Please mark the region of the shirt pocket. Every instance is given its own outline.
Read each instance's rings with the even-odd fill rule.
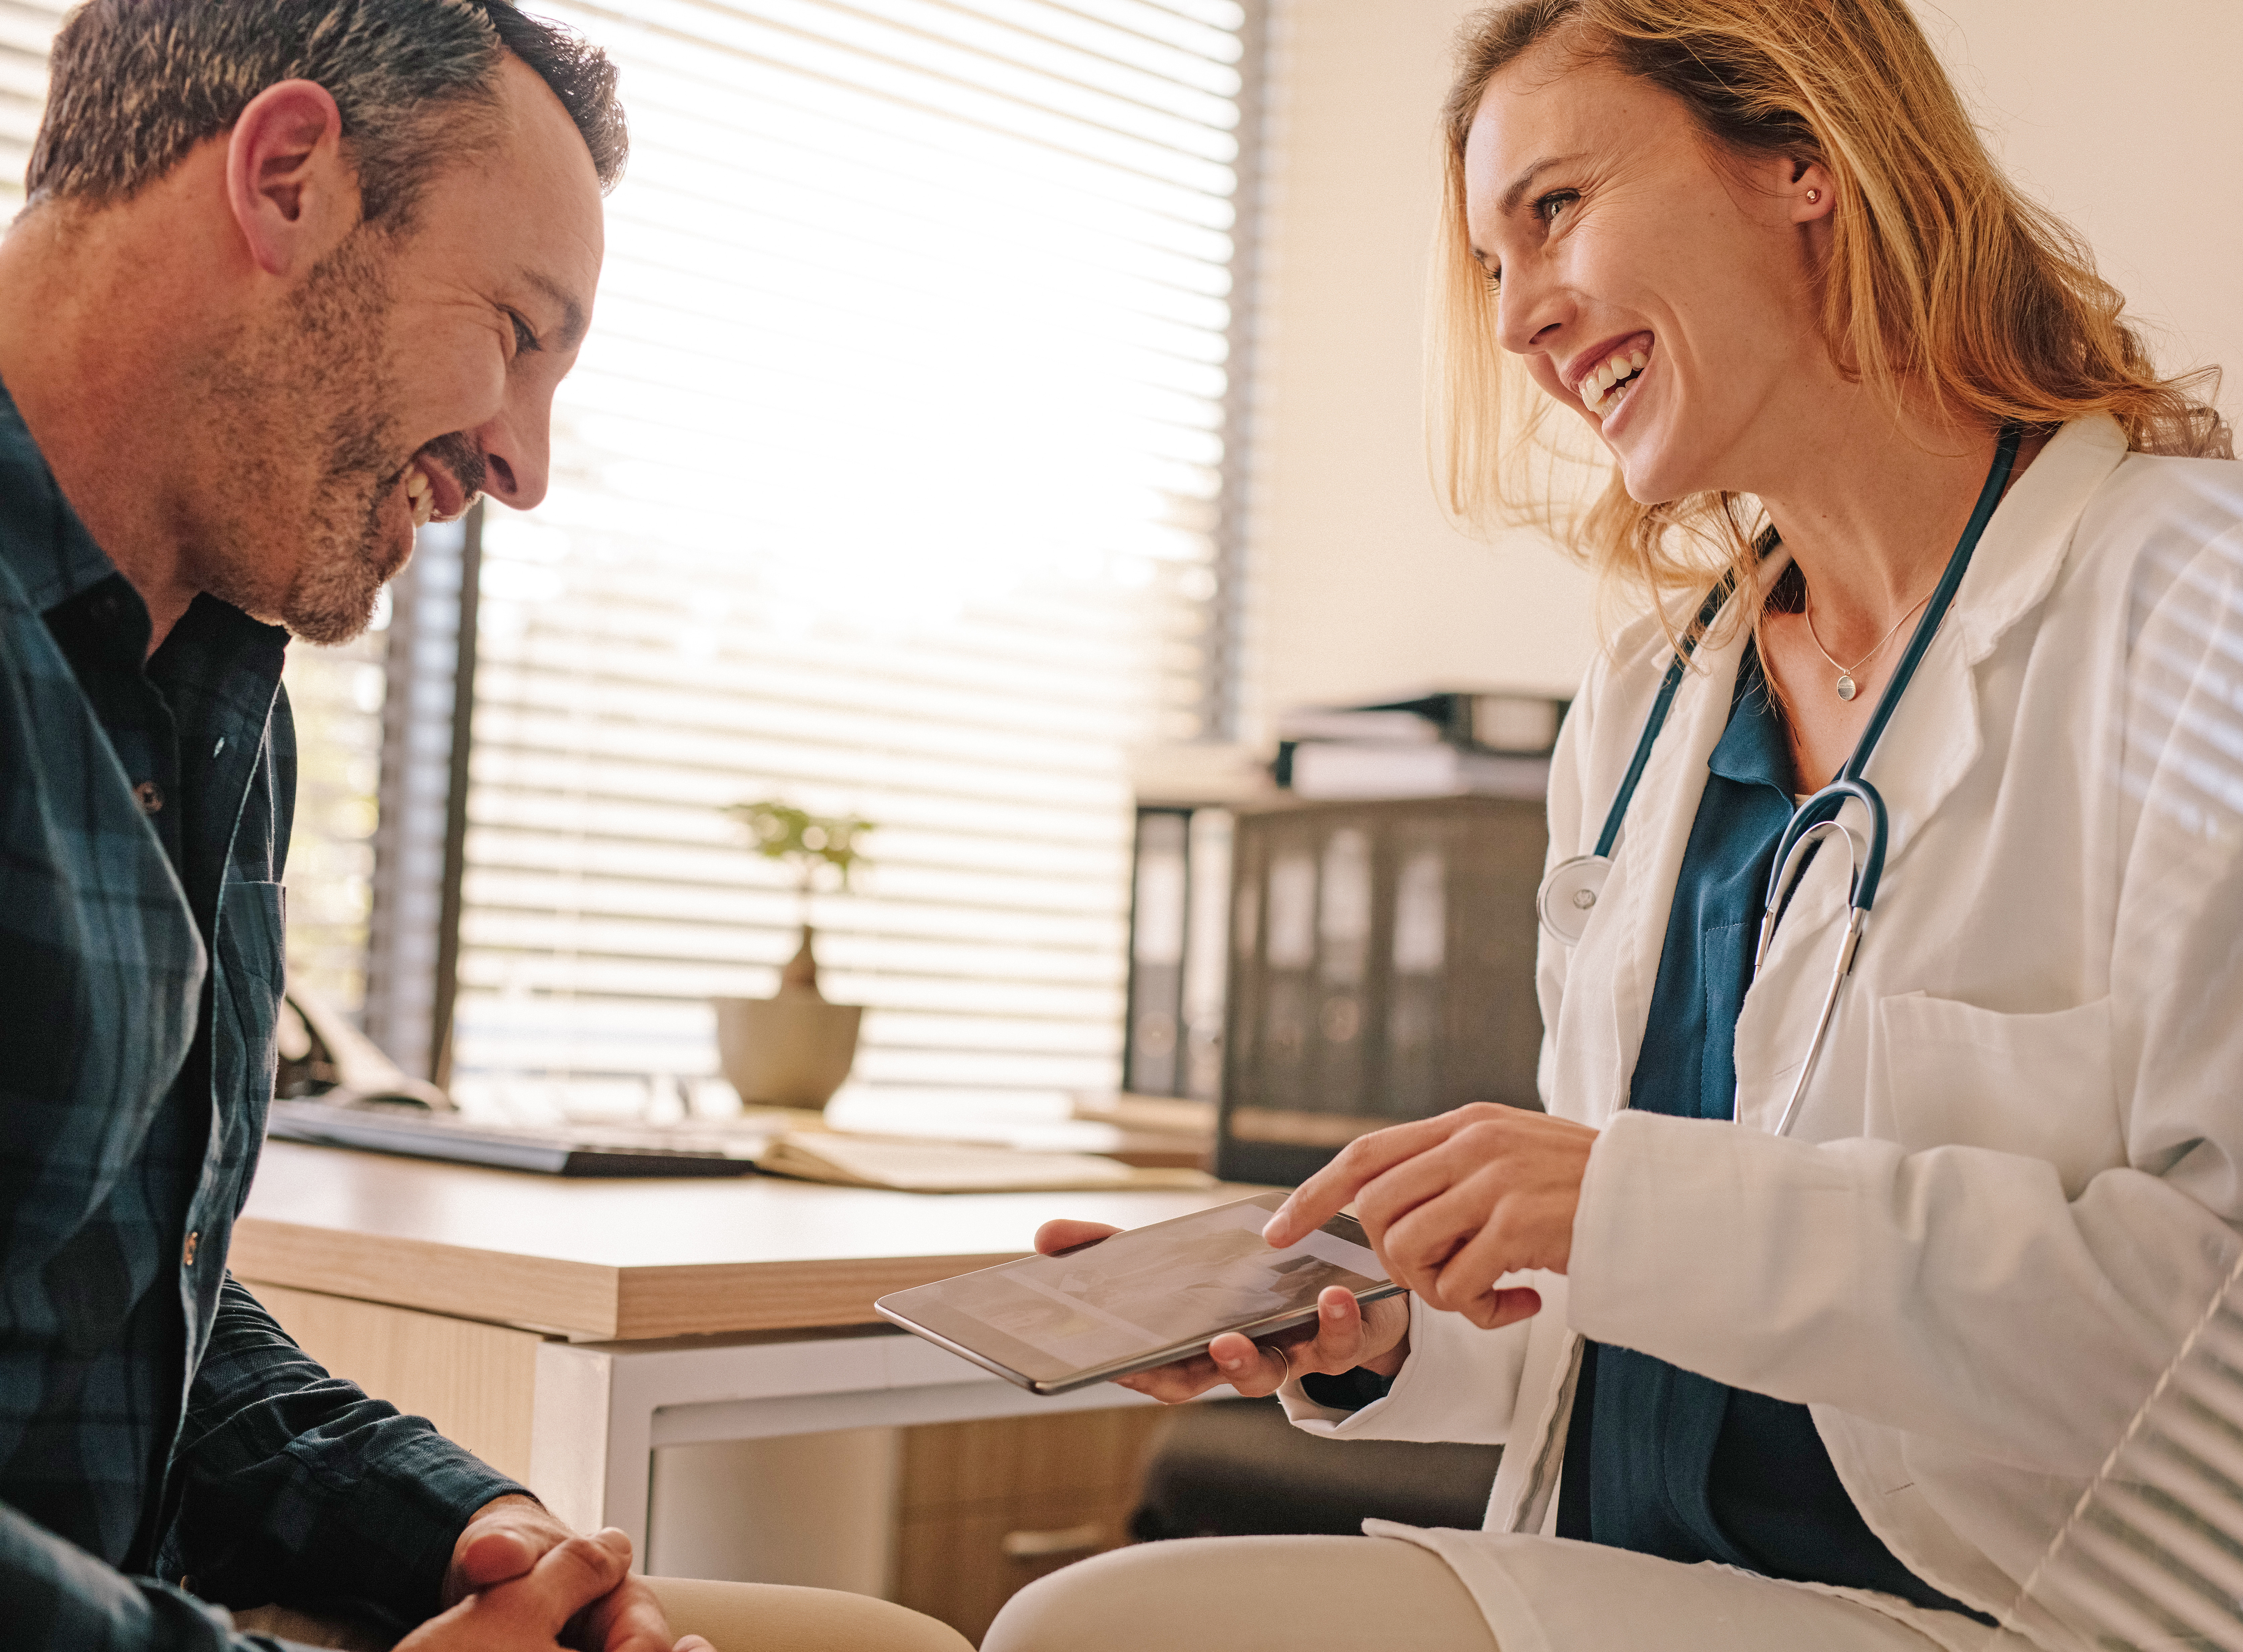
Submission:
[[[1872,1116],[1883,1111],[1898,1143],[1913,1152],[1948,1145],[1984,1148],[2042,1160],[2056,1168],[2067,1197],[2075,1199],[2096,1174],[2127,1163],[2111,1054],[2111,999],[2107,996],[2072,1008],[2042,1014],[2005,1014],[1918,993],[1883,999],[1876,1005],[1869,1085]]]
[[[231,1160],[252,1150],[261,1136],[275,1075],[278,1012],[285,986],[285,889],[278,882],[229,881],[224,887],[217,940],[220,979],[215,989],[212,1070],[226,1158]]]

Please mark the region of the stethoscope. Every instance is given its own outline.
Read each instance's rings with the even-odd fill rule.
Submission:
[[[1886,805],[1862,772],[1951,603],[1985,527],[2004,494],[2022,437],[2022,427],[2004,427],[1994,460],[1971,516],[1857,746],[1835,779],[1797,806],[1779,840],[1755,954],[1754,979],[1765,962],[1790,890],[1815,846],[1828,837],[1842,836],[1849,848],[1851,879],[1848,918],[1807,1055],[1774,1133],[1785,1136],[1819,1058],[1843,981],[1849,973],[1882,879],[1889,835]],[[1568,947],[1582,939],[1612,870],[1612,857],[1627,812],[1695,648],[1732,593],[1734,581],[1726,576],[1709,593],[1689,630],[1680,639],[1593,853],[1564,860],[1548,873],[1538,891],[1537,906],[1542,927]],[[1849,802],[1857,803],[1867,815],[1866,842],[1837,818]]]

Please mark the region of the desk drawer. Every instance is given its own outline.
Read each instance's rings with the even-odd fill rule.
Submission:
[[[1048,1500],[1018,1506],[933,1513],[900,1520],[896,1534],[894,1597],[899,1602],[942,1620],[977,1643],[1006,1600],[1026,1585],[1066,1565],[1127,1542],[1126,1525],[1135,1495],[1124,1500],[1113,1497]]]
[[[947,1622],[977,1644],[1002,1604],[1018,1589],[1059,1568],[1128,1541],[1127,1523],[1138,1499],[1144,1466],[1170,1418],[1162,1409],[1131,1408],[925,1426],[906,1431],[899,1491],[893,1599]]]

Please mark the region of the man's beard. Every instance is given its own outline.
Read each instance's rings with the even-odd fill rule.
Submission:
[[[231,465],[231,519],[204,533],[196,571],[204,590],[248,611],[275,617],[294,635],[320,645],[344,643],[361,634],[371,621],[381,586],[402,567],[382,511],[412,456],[386,409],[400,405],[399,391],[381,351],[392,305],[381,236],[361,227],[307,274],[286,318],[266,337],[248,343],[213,373],[213,388],[240,414]],[[274,563],[294,569],[286,588],[274,590],[268,572]],[[276,540],[295,554],[270,556]]]

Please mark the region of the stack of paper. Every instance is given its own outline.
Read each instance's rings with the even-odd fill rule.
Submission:
[[[1215,1178],[1197,1170],[1140,1168],[1088,1154],[1035,1152],[955,1143],[805,1131],[780,1134],[756,1159],[758,1170],[828,1183],[925,1192],[1007,1191],[1121,1189],[1196,1189],[1215,1185]]]

